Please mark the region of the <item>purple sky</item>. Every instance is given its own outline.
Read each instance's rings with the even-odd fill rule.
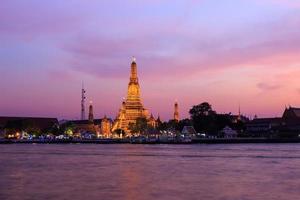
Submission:
[[[80,115],[80,97],[81,81],[85,82],[88,100],[93,100],[95,116],[100,117],[106,114],[114,118],[126,93],[129,76],[131,57],[136,56],[143,103],[156,117],[159,112],[163,119],[171,119],[175,98],[179,102],[181,117],[188,117],[188,111],[192,105],[207,101],[211,103],[214,109],[221,113],[230,112],[237,113],[239,103],[243,113],[249,116],[280,116],[285,105],[300,106],[300,0],[226,0],[222,1],[212,0],[187,0],[183,1],[169,0],[131,0],[125,1],[117,0],[64,0],[2,0],[0,8],[0,88],[2,92],[0,100],[0,115],[19,116],[47,116],[77,119]]]

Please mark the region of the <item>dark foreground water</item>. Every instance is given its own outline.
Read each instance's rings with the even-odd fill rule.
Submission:
[[[126,144],[106,145],[80,144],[52,145],[42,144],[17,144],[15,145],[0,145],[0,199],[65,199],[82,200],[105,199],[109,200],[120,199],[124,200],[147,199],[192,199],[203,200],[207,199],[240,200],[296,200],[300,199],[300,144],[257,144],[225,145],[134,145]]]

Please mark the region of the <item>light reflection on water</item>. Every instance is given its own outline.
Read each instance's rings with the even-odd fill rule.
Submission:
[[[45,144],[18,144],[16,145],[0,145],[0,199],[107,199],[111,200],[118,199],[130,200],[135,199],[196,199],[253,200],[284,199],[291,200],[300,198],[300,144],[254,144],[228,145],[141,145],[119,144],[114,145],[80,144],[49,145]]]

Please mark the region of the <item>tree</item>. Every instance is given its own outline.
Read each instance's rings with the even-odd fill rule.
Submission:
[[[216,113],[217,112],[213,111],[211,105],[207,102],[203,102],[203,103],[196,105],[195,104],[189,112],[192,119],[203,116],[215,115]]]
[[[6,132],[6,133],[10,134],[14,134],[14,133],[22,131],[23,125],[22,120],[10,120],[12,121],[8,121],[4,128]]]
[[[58,136],[60,133],[60,129],[59,125],[56,124],[51,127],[45,130],[43,131],[48,134],[52,134]]]
[[[232,120],[230,114],[217,114],[216,117],[216,123],[215,121],[217,129],[220,130],[227,126],[231,127],[232,129],[233,127],[233,125]]]
[[[169,129],[168,128],[168,123],[167,122],[163,122],[159,124],[158,125],[157,130],[162,131]]]
[[[27,119],[22,121],[23,122],[22,125],[22,130],[28,133],[29,134],[33,135],[37,137],[41,135],[42,133],[41,129],[38,127],[34,121],[30,119]]]
[[[129,129],[131,132],[132,133],[136,133],[140,134],[145,132],[146,131],[148,127],[147,120],[146,118],[140,117],[142,118],[137,118],[135,123],[129,123]]]
[[[72,122],[67,122],[63,124],[60,126],[60,128],[59,132],[67,135],[72,136],[74,132],[76,127],[74,123]]]
[[[41,136],[42,132],[41,132],[40,128],[33,126],[29,126],[23,130],[25,131],[25,132],[33,135],[37,137],[40,136]]]
[[[176,125],[176,129],[175,127],[176,130],[181,132],[185,126],[192,126],[192,121],[189,119],[188,118],[180,120]]]
[[[217,115],[215,111],[213,111],[211,106],[209,103],[205,102],[200,104],[199,104],[192,107],[189,112],[192,120],[193,125],[196,131],[199,132],[213,133],[217,132],[216,119]]]
[[[175,130],[173,131],[177,130],[178,121],[177,121],[173,119],[171,120],[169,120],[167,124],[167,129],[170,130]]]
[[[170,131],[170,129],[181,132],[184,126],[191,126],[192,124],[191,120],[189,119],[183,119],[179,121],[173,120],[169,120],[169,122],[168,122],[165,130],[169,129]]]
[[[122,134],[123,137],[125,135],[125,131],[122,129],[117,129],[114,131],[120,138]]]
[[[240,135],[245,135],[243,133],[246,129],[246,123],[245,122],[241,120],[237,120],[237,122],[235,123],[233,123],[233,128],[238,131]]]

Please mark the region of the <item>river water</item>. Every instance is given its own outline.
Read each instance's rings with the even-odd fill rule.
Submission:
[[[0,145],[0,199],[53,199],[92,200],[97,199],[106,200],[113,200],[117,199],[128,200],[170,199],[225,200],[294,200],[300,199],[300,144],[248,144],[206,145],[202,144],[190,145],[147,145],[113,144],[106,145],[100,144],[11,144],[9,145]]]

